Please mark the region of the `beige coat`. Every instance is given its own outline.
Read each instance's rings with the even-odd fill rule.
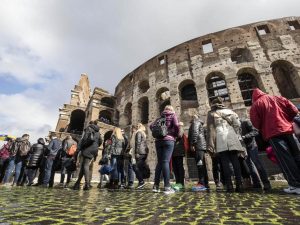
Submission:
[[[237,114],[231,110],[226,108],[221,109],[217,109],[216,111],[210,111],[208,114],[207,124],[207,128],[208,150],[214,153],[219,153],[225,151],[234,151],[232,150],[243,152],[245,150],[242,145],[240,141],[241,138],[240,133],[240,122]]]

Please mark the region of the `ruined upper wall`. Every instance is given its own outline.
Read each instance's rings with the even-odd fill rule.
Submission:
[[[149,80],[149,74],[155,72],[155,82],[168,82],[168,65],[176,63],[177,67],[177,73],[180,74],[191,69],[192,58],[198,57],[202,62],[202,68],[209,68],[213,67],[218,63],[225,58],[231,59],[231,52],[238,48],[252,49],[252,43],[258,43],[264,50],[266,54],[262,55],[252,55],[254,61],[257,60],[268,60],[268,51],[273,52],[283,50],[285,40],[281,37],[286,34],[292,36],[296,43],[300,45],[300,34],[298,28],[295,30],[291,30],[289,22],[299,21],[300,17],[289,17],[280,19],[259,22],[232,28],[202,36],[188,41],[178,45],[159,54],[152,58],[124,77],[119,83],[115,90],[115,95],[119,102],[123,96],[123,98],[130,99],[134,94],[134,86],[139,82],[145,80]],[[205,44],[209,43],[211,43],[213,51],[205,54]],[[260,35],[259,32],[266,32],[266,35]]]

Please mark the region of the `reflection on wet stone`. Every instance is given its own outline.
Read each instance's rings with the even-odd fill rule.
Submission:
[[[89,192],[79,192],[61,189],[55,189],[49,190],[38,188],[16,188],[0,187],[0,211],[1,209],[0,222],[1,225],[20,224],[42,225],[53,224],[61,224],[65,225],[72,224],[147,224],[183,225],[188,224],[257,224],[261,225],[266,224],[299,224],[300,218],[300,213],[299,196],[287,195],[281,195],[281,186],[269,194],[254,193],[235,194],[217,193],[213,191],[210,193],[201,193],[183,192],[167,196],[162,193],[158,194],[154,194],[149,190],[134,192],[111,192],[104,190],[93,189]]]

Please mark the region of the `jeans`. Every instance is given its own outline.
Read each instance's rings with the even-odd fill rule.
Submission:
[[[8,183],[11,176],[15,169],[15,156],[13,156],[9,158],[9,160],[7,168],[3,179],[3,183]]]
[[[136,163],[137,164],[133,165],[133,169],[136,175],[136,177],[138,180],[139,184],[144,183],[143,176],[143,174],[140,168],[142,168],[145,163],[145,162],[147,158],[147,156],[140,156],[137,160],[136,158]]]
[[[54,161],[54,157],[50,156],[48,156],[45,163],[44,177],[43,181],[43,185],[49,185],[50,180],[52,176],[52,169]]]
[[[196,150],[196,153],[195,158],[198,171],[198,173],[199,183],[207,187],[209,186],[208,183],[208,178],[206,166],[205,159],[205,152],[201,150]]]
[[[83,177],[84,175],[85,181],[85,185],[90,185],[90,176],[89,171],[90,173],[90,167],[89,169],[92,159],[88,158],[87,158],[83,156],[80,166],[80,169],[77,181],[76,182],[77,186],[78,185],[80,184],[81,180]]]
[[[183,156],[173,156],[172,159],[173,171],[175,175],[176,183],[176,184],[180,184],[184,185],[185,169],[184,171],[183,160]]]
[[[284,134],[286,135],[281,135],[270,139],[270,143],[272,147],[278,161],[278,164],[283,173],[283,174],[289,185],[295,187],[300,188],[300,152],[297,144],[292,134]]]
[[[116,182],[119,182],[119,178],[120,179],[122,184],[125,184],[125,178],[124,165],[124,161],[122,156],[117,155],[113,155],[111,159],[111,165],[112,169],[111,174],[111,179]]]
[[[154,185],[159,186],[161,173],[163,174],[164,182],[164,187],[166,188],[170,187],[170,169],[169,165],[170,161],[173,151],[175,142],[174,141],[158,140],[155,143],[156,147],[157,157],[157,163],[155,171],[155,174]]]
[[[242,180],[241,171],[240,165],[238,157],[238,152],[236,151],[224,151],[219,153],[222,166],[224,173],[225,185],[226,183],[227,189],[230,189],[232,186],[232,182],[231,177],[232,173],[230,168],[230,164],[232,164],[234,171],[235,178],[237,186],[242,184]]]
[[[127,173],[128,179],[128,185],[133,185],[134,181],[134,171],[133,166],[131,161],[129,161],[128,164],[128,169]]]
[[[63,158],[62,159],[61,174],[61,176],[60,183],[63,184],[65,179],[65,174],[67,174],[67,179],[66,184],[69,184],[71,179],[72,172],[67,170],[66,166],[65,166],[67,162],[73,159],[66,157],[65,157]]]
[[[259,158],[258,153],[258,148],[256,147],[252,148],[247,150],[248,157],[247,157],[246,161],[249,167],[253,183],[254,186],[260,186],[260,181],[261,180],[264,185],[269,185],[270,183],[269,179],[268,181],[268,176],[266,171],[264,167]],[[259,176],[257,174],[253,165],[255,166]],[[260,180],[258,179],[260,178]]]

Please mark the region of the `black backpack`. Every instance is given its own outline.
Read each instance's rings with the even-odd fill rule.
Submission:
[[[164,116],[156,120],[152,126],[151,130],[152,132],[152,136],[156,139],[160,139],[166,137],[168,133],[168,129],[166,125],[166,117]]]
[[[81,141],[81,146],[80,144],[81,149],[87,148],[88,147],[92,145],[95,140],[95,130],[89,127],[86,130],[84,135]]]

